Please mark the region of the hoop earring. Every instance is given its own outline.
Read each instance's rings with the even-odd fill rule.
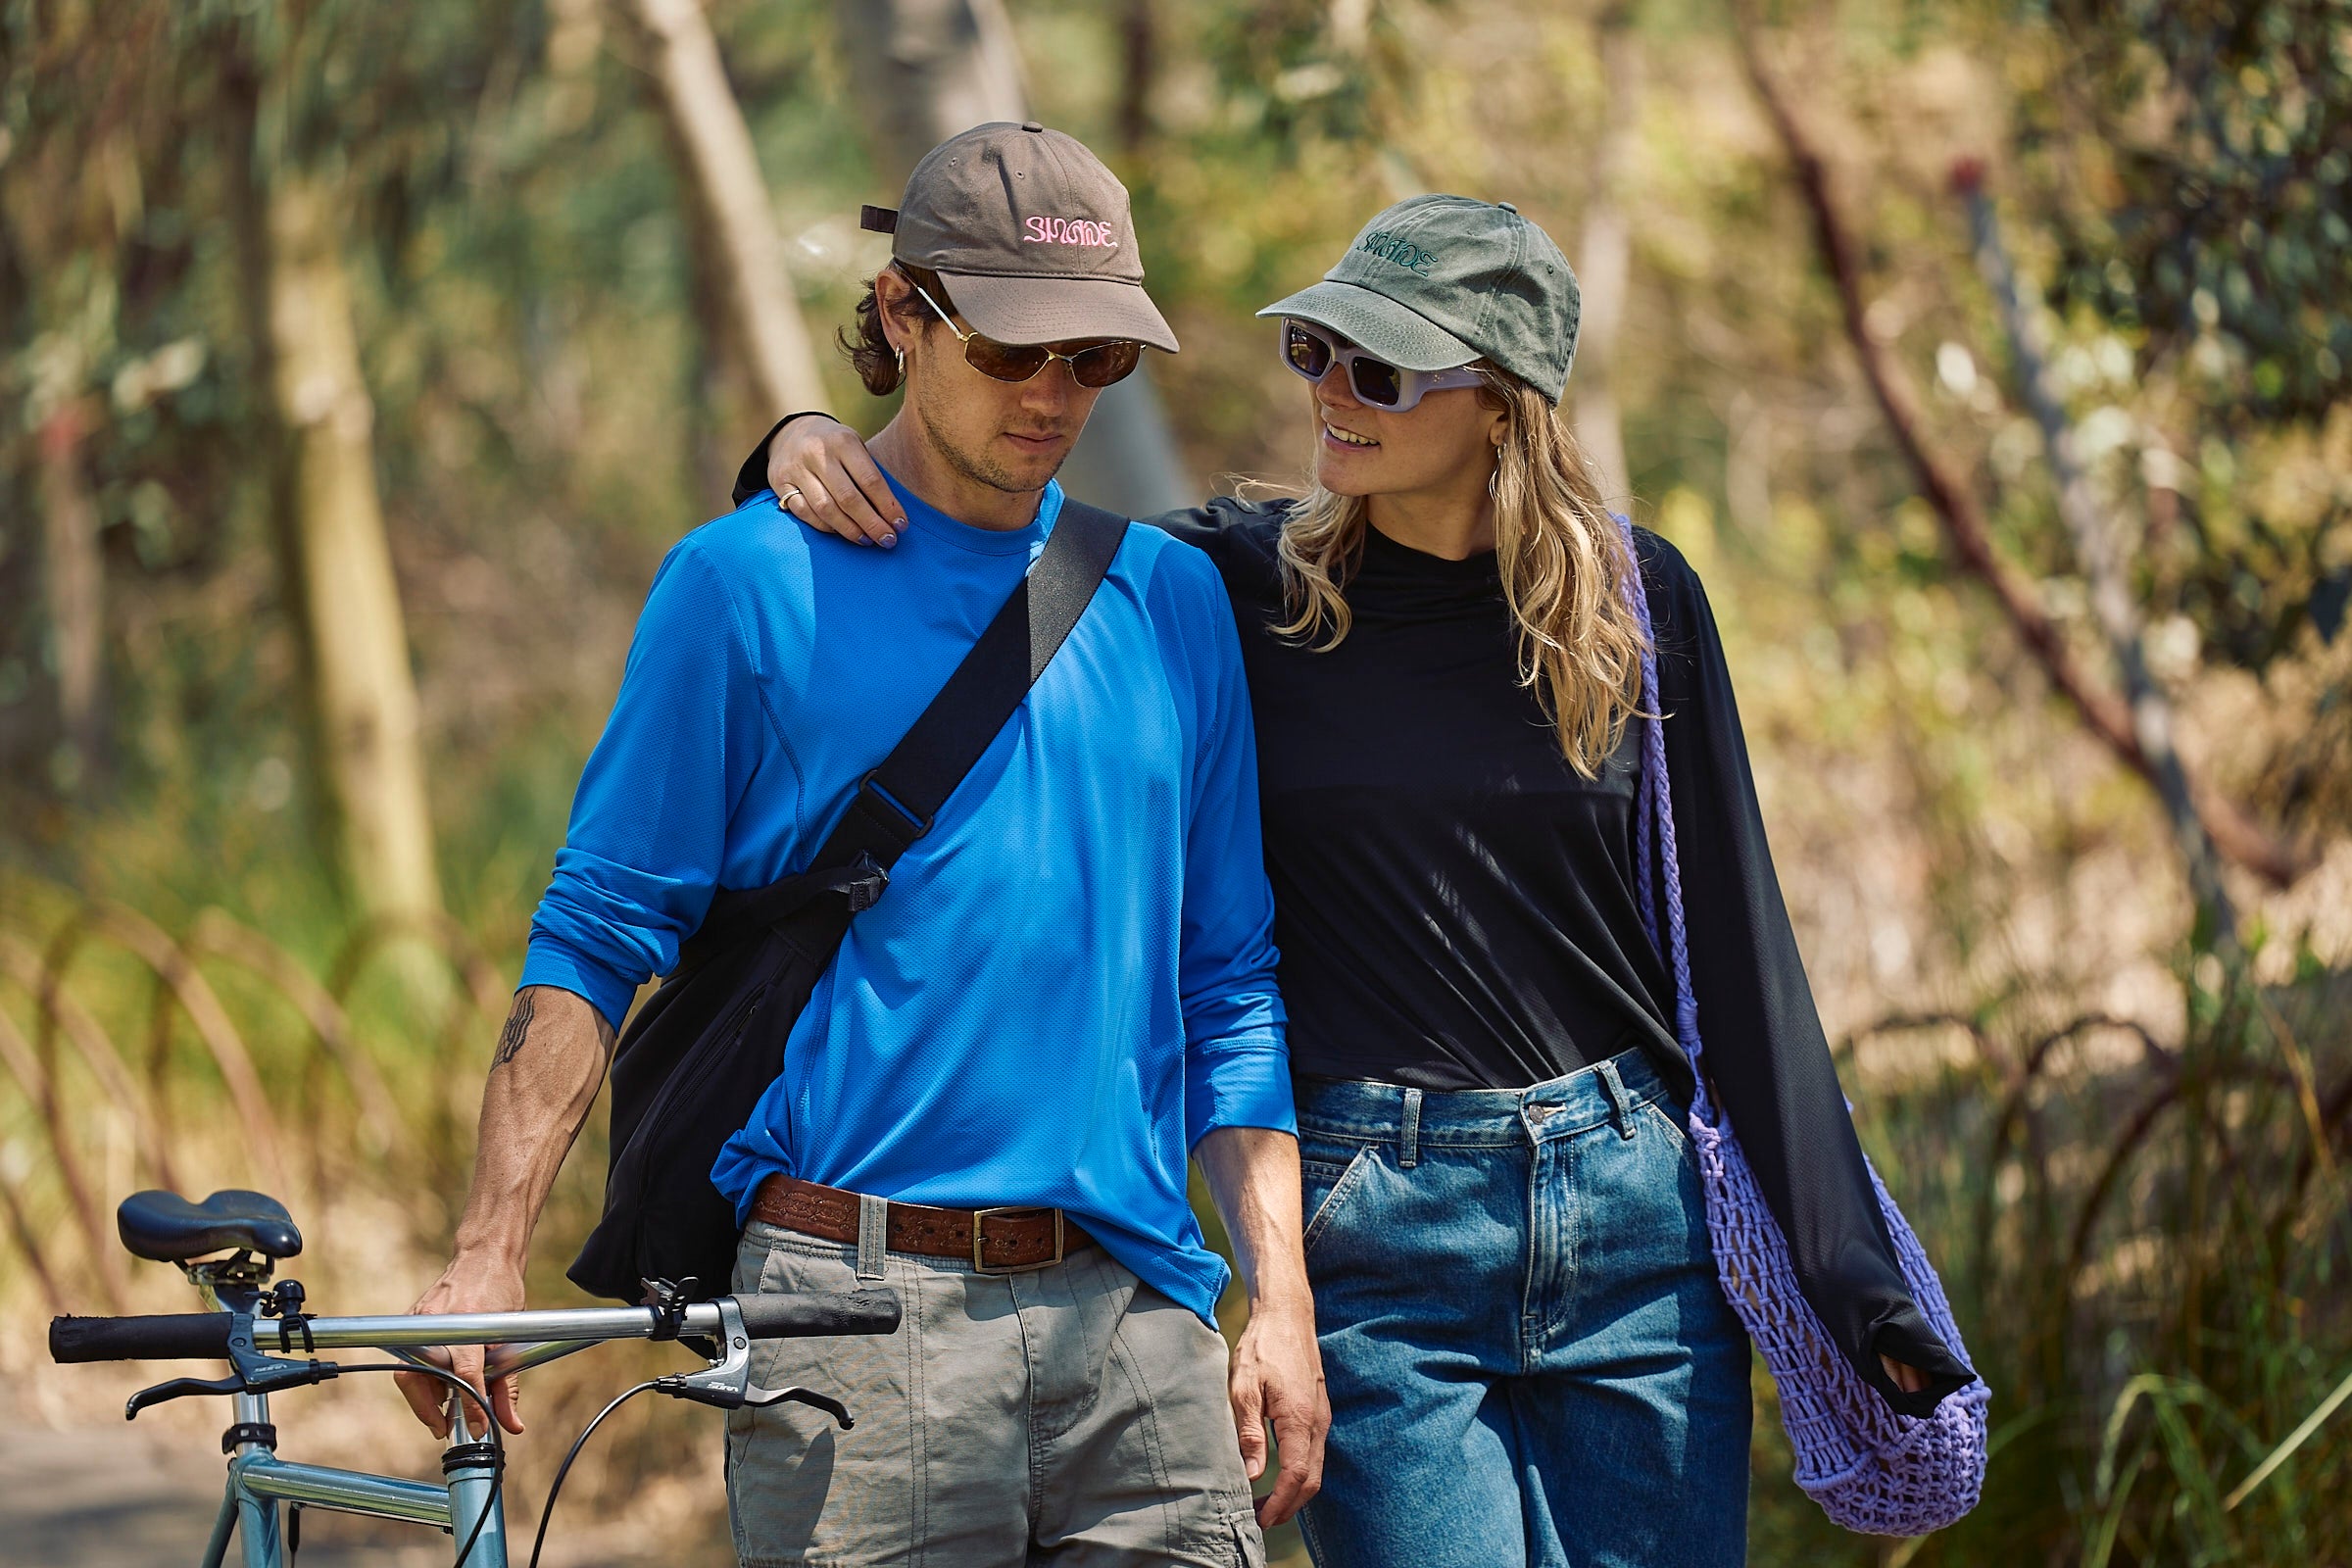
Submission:
[[[1498,499],[1498,482],[1501,451],[1498,446],[1495,450],[1495,466],[1490,476],[1487,487],[1491,498]]]

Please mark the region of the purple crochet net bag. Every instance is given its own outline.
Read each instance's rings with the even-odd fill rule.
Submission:
[[[1842,1528],[1876,1535],[1917,1537],[1952,1524],[1976,1506],[1985,1469],[1988,1389],[1981,1379],[1944,1397],[1926,1419],[1897,1415],[1853,1370],[1799,1291],[1788,1245],[1728,1120],[1719,1115],[1708,1093],[1691,984],[1654,651],[1642,656],[1642,708],[1658,717],[1643,724],[1643,788],[1637,807],[1637,871],[1641,913],[1653,941],[1672,967],[1676,990],[1676,1031],[1698,1084],[1687,1118],[1702,1177],[1710,1241],[1722,1287],[1776,1381],[1797,1483]],[[1910,1293],[1929,1324],[1956,1355],[1966,1354],[1940,1282],[1874,1166],[1869,1175]],[[1663,941],[1654,907],[1652,855],[1662,859],[1667,907]],[[1646,638],[1651,623],[1637,565],[1628,588]],[[1620,519],[1630,560],[1635,560],[1631,526]]]

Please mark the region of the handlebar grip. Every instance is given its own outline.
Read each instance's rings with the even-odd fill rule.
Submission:
[[[790,1295],[740,1295],[736,1297],[748,1332],[753,1339],[894,1334],[902,1321],[902,1303],[894,1291],[877,1289],[852,1293]]]
[[[117,1317],[53,1317],[48,1342],[53,1360],[62,1364],[121,1360],[195,1358],[225,1359],[233,1313],[216,1312]]]

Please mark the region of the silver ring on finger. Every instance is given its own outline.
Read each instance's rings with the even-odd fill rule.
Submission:
[[[792,501],[803,494],[801,487],[797,486],[787,486],[778,499],[779,508],[790,513]]]

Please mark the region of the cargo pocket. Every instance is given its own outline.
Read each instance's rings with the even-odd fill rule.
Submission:
[[[1233,1550],[1232,1563],[1238,1568],[1266,1568],[1267,1560],[1263,1535],[1255,1519],[1253,1506],[1246,1505],[1238,1509],[1230,1509],[1221,1514],[1221,1521],[1230,1536]]]

